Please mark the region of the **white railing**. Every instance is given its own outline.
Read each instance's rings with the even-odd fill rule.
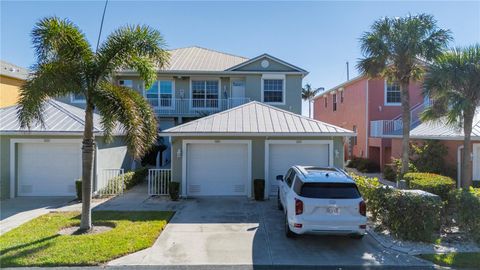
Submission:
[[[149,196],[158,195],[168,195],[169,193],[169,184],[171,180],[171,170],[169,169],[149,169],[148,174],[148,194]]]
[[[397,131],[401,131],[403,127],[403,123],[401,119],[399,120],[379,120],[371,121],[370,124],[370,137],[380,137],[384,135],[393,134]]]
[[[113,195],[122,194],[125,188],[124,169],[102,169],[99,174],[97,180],[97,194],[102,195]]]
[[[147,98],[147,99],[154,109],[157,115],[167,115],[190,116],[202,116],[218,112],[232,108],[249,102],[251,100],[248,98],[238,98],[216,99],[198,99],[162,98]]]

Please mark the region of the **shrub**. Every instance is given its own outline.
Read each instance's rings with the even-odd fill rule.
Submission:
[[[79,179],[75,181],[75,185],[76,191],[77,200],[82,200],[82,181],[83,180]]]
[[[382,185],[377,178],[371,178],[363,176],[352,174],[352,177],[356,183],[363,198],[367,204],[367,208],[372,217],[373,220],[377,220],[379,216],[388,203],[386,196],[393,190]]]
[[[403,190],[396,190],[386,195],[389,202],[386,206],[380,217],[382,222],[390,231],[394,235],[399,238],[407,240],[422,241],[430,242],[434,240],[434,235],[440,230],[440,215],[442,203],[439,197],[435,196],[427,196],[409,191]]]
[[[440,196],[443,201],[447,200],[449,196],[449,192],[454,189],[455,183],[453,179],[449,177],[431,173],[406,173],[403,178],[407,181],[408,188],[413,189],[418,189],[426,191]]]
[[[401,159],[394,159],[396,158],[392,159],[392,167],[395,172],[396,176],[396,179],[394,180],[398,181],[401,180],[401,175],[402,175],[401,171],[402,165]],[[417,168],[415,166],[412,162],[409,162],[409,167],[408,171],[411,172],[418,172]]]
[[[384,165],[383,176],[386,180],[393,181],[393,182],[396,181],[397,175],[397,174],[394,169],[392,164]]]
[[[419,172],[428,172],[440,174],[444,174],[444,175],[448,173],[444,158],[448,154],[448,150],[445,145],[444,145],[437,140],[426,140],[421,143],[411,143],[410,146],[411,151],[410,156],[411,161],[415,166]]]
[[[180,187],[180,183],[178,182],[170,182],[169,185],[169,193],[171,200],[176,201],[179,199]]]
[[[347,167],[352,168],[356,168],[358,171],[366,173],[378,172],[381,168],[376,163],[371,160],[365,158],[355,157],[347,164]]]
[[[449,202],[449,206],[454,211],[451,211],[454,215],[458,223],[459,227],[470,235],[476,242],[480,243],[480,189],[471,187],[468,189],[459,189],[451,192]]]
[[[123,179],[124,183],[124,189],[126,190],[130,189],[134,186],[144,181],[148,173],[148,169],[145,167],[143,167],[136,170],[128,172],[110,179],[105,187],[100,190],[99,193],[105,193],[102,191],[109,190],[114,190],[114,189],[122,187],[121,182]]]

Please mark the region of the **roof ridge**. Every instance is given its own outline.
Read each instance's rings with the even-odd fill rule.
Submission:
[[[223,52],[218,50],[207,48],[201,46],[195,45],[191,45],[193,46],[189,46],[178,48],[176,48],[169,51],[184,49],[193,48],[197,48],[205,50],[222,54],[229,55],[235,57],[243,58],[243,59],[247,60],[251,59],[243,56],[237,55],[231,53]]]
[[[61,111],[76,121],[82,125],[85,126],[85,121],[76,115],[72,113],[66,108],[59,104],[56,100],[52,99],[51,99],[47,101],[47,103]],[[80,108],[69,105],[70,106],[75,108],[81,110]],[[96,129],[94,125],[93,127],[95,129]]]

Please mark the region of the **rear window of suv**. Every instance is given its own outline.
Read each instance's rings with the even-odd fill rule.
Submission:
[[[298,195],[308,198],[331,199],[351,199],[360,198],[361,196],[356,185],[353,183],[304,183],[301,187]]]

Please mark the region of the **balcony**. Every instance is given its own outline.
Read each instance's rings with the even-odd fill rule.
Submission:
[[[403,123],[401,115],[391,120],[376,120],[370,122],[370,137],[382,137],[386,135],[402,135]],[[429,99],[424,102],[416,105],[412,107],[410,111],[411,125],[410,129],[412,129],[419,125],[421,121],[420,120],[420,116],[426,107],[430,106],[431,102]]]
[[[238,98],[216,99],[184,99],[146,98],[151,105],[158,116],[170,116],[193,117],[201,117],[222,111],[244,104],[250,102],[250,98]]]

